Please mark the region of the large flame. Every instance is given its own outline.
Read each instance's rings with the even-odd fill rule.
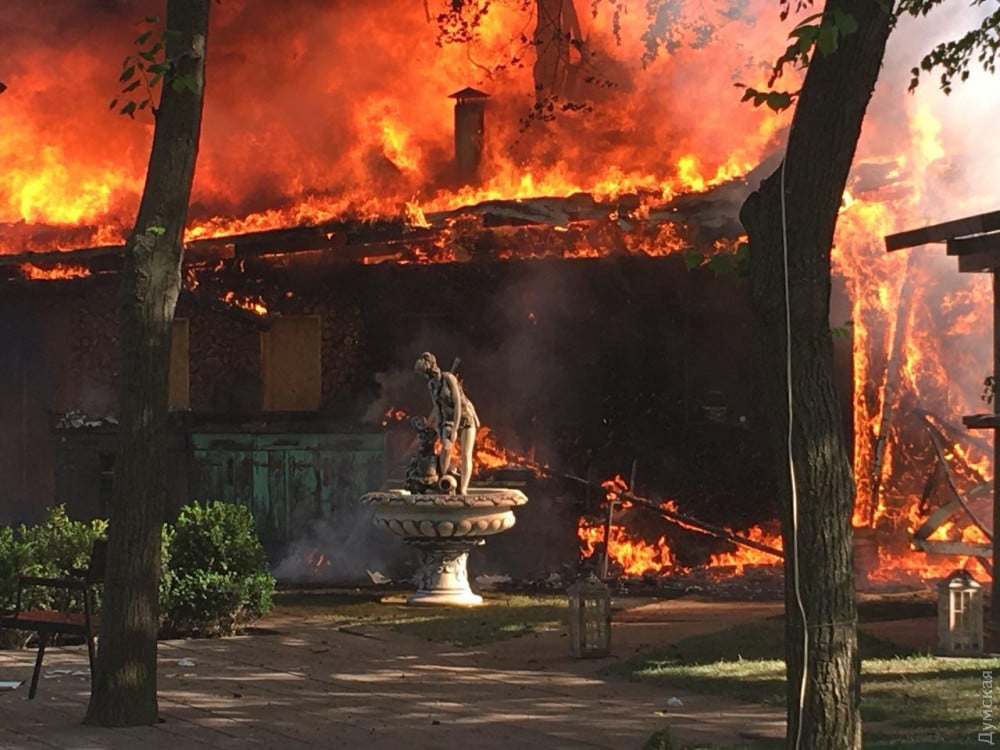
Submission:
[[[471,44],[447,43],[434,18],[458,6],[443,0],[321,4],[292,0],[276,15],[269,4],[232,1],[214,7],[204,125],[187,236],[189,240],[355,217],[398,216],[410,227],[427,227],[427,214],[488,200],[588,192],[598,200],[634,193],[640,198],[626,217],[610,210],[605,226],[558,226],[563,254],[594,256],[609,252],[607,225],[643,220],[658,203],[743,176],[779,151],[788,117],[741,104],[733,83],[760,84],[788,31],[769,1],[678,6],[665,49],[653,60],[643,40],[649,3],[577,3],[579,32],[561,61],[562,90],[537,89],[532,66],[541,49],[532,39],[536,3],[512,0],[464,4],[484,11],[477,28],[449,25],[450,33],[472,37]],[[995,97],[961,89],[947,102],[925,83],[913,97],[903,95],[909,70],[923,49],[893,46],[919,37],[909,25],[893,39],[865,129],[836,236],[834,272],[848,293],[854,361],[854,471],[858,490],[854,524],[879,536],[880,577],[917,569],[924,578],[969,560],[937,559],[909,549],[909,536],[934,510],[923,497],[932,451],[911,416],[918,405],[948,423],[981,410],[982,380],[989,371],[989,290],[986,276],[958,276],[953,264],[917,250],[885,256],[881,239],[888,232],[997,208],[997,144],[967,134],[989,132],[997,117]],[[108,110],[122,59],[145,11],[138,2],[6,3],[0,9],[1,78],[7,86],[0,100],[0,253],[119,244],[135,216],[150,144],[152,120],[123,118]],[[460,186],[454,169],[452,92],[470,84],[489,93],[483,161],[477,186]],[[608,540],[627,571],[670,570],[673,557],[663,540],[637,552],[627,530],[612,525]],[[988,452],[951,434],[950,457],[966,491],[993,476]],[[673,253],[689,244],[670,224],[620,240],[628,252]],[[455,260],[449,236],[464,230],[456,217],[430,247],[399,260]],[[84,275],[82,269],[21,264],[26,278]],[[980,540],[958,515],[939,533],[944,540]],[[496,466],[512,457],[486,439],[476,458],[480,466]],[[232,293],[223,301],[267,314],[262,300]],[[715,565],[740,565],[720,556]]]
[[[768,5],[768,24],[722,6],[707,13],[684,11],[676,22],[692,30],[700,18],[702,37],[691,38],[644,69],[642,35],[649,20],[638,5],[627,15],[579,8],[588,55],[574,62],[572,82],[550,100],[556,117],[539,111],[530,61],[537,50],[521,32],[533,23],[534,4],[510,0],[492,2],[470,44],[439,44],[439,27],[432,17],[452,3],[391,0],[323,8],[301,0],[283,4],[280,21],[264,6],[233,1],[214,8],[204,125],[193,196],[189,239],[323,221],[332,217],[405,215],[408,204],[427,212],[493,199],[590,192],[599,198],[639,190],[659,200],[745,175],[771,149],[782,120],[741,104],[732,82],[759,83],[767,54],[749,51],[777,49],[785,33]],[[125,119],[106,108],[114,94],[120,63],[144,13],[132,5],[85,2],[28,10],[17,6],[0,8],[0,37],[15,68],[0,71],[8,88],[0,102],[0,223],[89,228],[86,238],[18,238],[31,244],[75,247],[120,241],[136,210],[152,131],[150,118]],[[470,84],[490,93],[481,184],[459,188],[453,170],[453,91]],[[25,249],[17,244],[6,244],[7,253]]]

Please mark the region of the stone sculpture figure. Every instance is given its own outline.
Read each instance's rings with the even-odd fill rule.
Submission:
[[[406,473],[404,487],[411,492],[421,493],[436,492],[440,478],[438,471],[438,459],[436,451],[437,433],[435,428],[429,424],[425,417],[419,416],[411,418],[411,424],[417,435],[418,444],[416,452],[411,458]]]
[[[459,459],[457,490],[462,495],[467,493],[473,470],[473,458],[476,434],[480,424],[475,408],[466,395],[456,376],[452,372],[441,370],[433,353],[425,352],[416,360],[415,371],[426,378],[433,406],[433,411],[440,447],[438,454],[438,474],[443,484],[454,474],[450,472],[452,447],[457,442],[459,446]]]

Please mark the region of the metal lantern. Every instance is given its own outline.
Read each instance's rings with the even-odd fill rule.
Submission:
[[[577,581],[567,590],[569,606],[569,635],[572,654],[577,657],[600,657],[610,655],[611,634],[610,589],[594,576],[589,579]]]
[[[983,648],[983,588],[967,571],[959,570],[954,572],[939,584],[938,613],[938,649],[941,654],[959,655],[981,653]]]

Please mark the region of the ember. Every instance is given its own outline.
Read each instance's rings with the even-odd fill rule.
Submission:
[[[225,303],[248,311],[260,316],[264,316],[268,314],[268,310],[262,299],[238,295],[234,292],[230,291],[221,296],[220,300]]]

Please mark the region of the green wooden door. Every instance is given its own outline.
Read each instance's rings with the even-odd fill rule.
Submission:
[[[352,517],[361,495],[381,484],[384,470],[384,437],[380,434],[345,435],[341,434],[252,434],[238,435],[198,434],[192,436],[193,460],[191,500],[220,499],[247,505],[254,516],[260,537],[269,550],[279,550],[297,537],[307,533],[311,522],[321,518],[336,519],[341,516]]]

